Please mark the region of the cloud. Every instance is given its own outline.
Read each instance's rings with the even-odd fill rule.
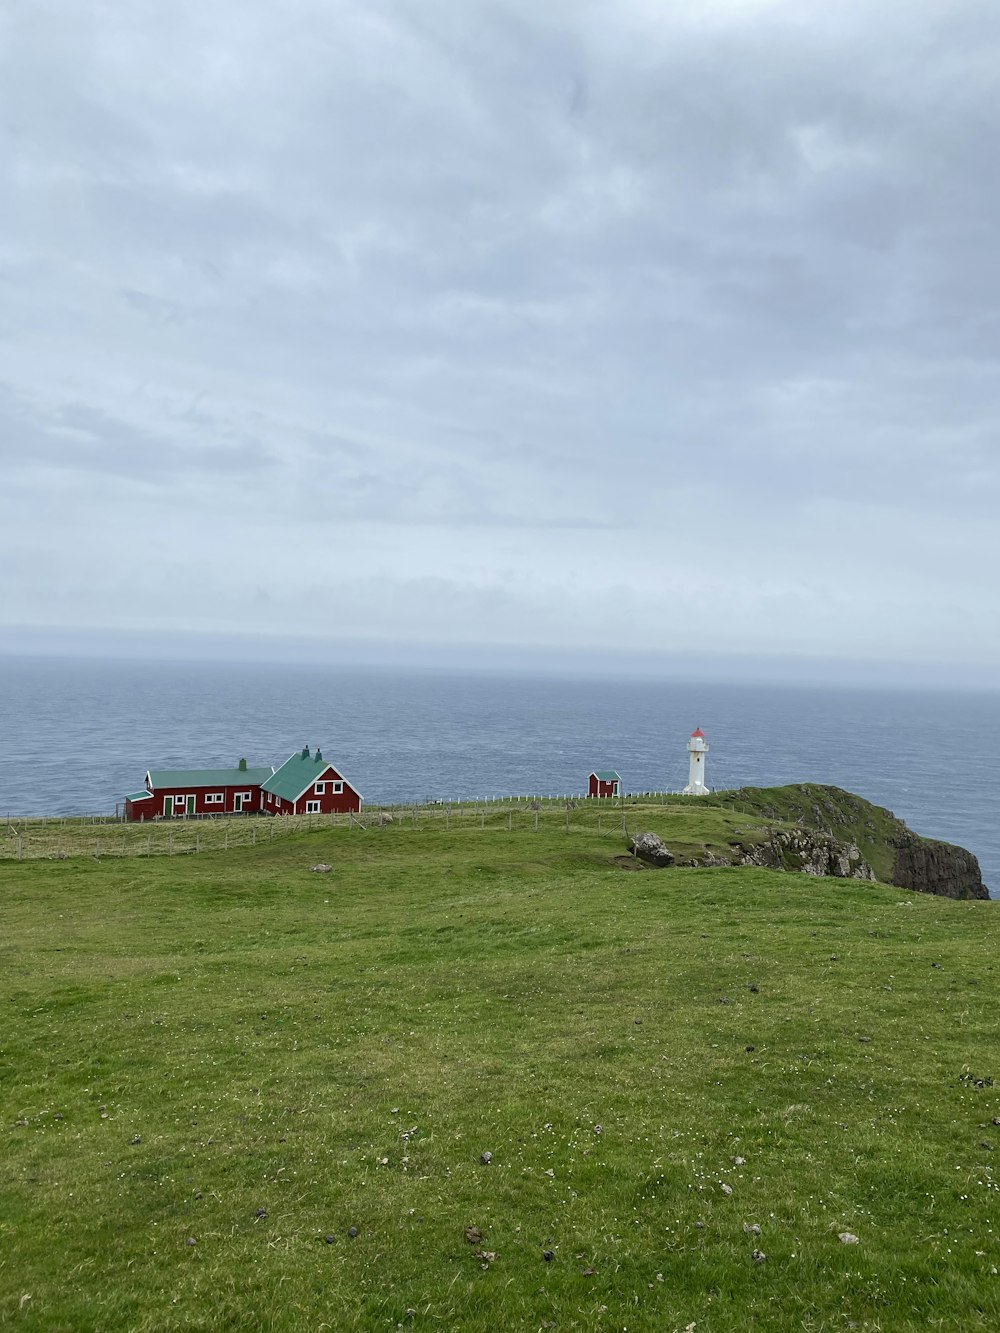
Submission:
[[[484,641],[602,644],[608,633],[655,650],[691,623],[719,650],[1000,657],[991,575],[997,559],[999,271],[993,252],[1000,192],[990,166],[1000,115],[993,88],[1000,34],[994,7],[974,0],[938,5],[714,0],[694,7],[499,0],[455,4],[347,3],[116,5],[18,2],[0,19],[0,130],[9,167],[0,184],[0,458],[0,590],[5,623],[86,621],[278,632],[318,605],[334,631]],[[143,597],[135,553],[169,571],[171,591]],[[293,577],[283,552],[313,553]]]

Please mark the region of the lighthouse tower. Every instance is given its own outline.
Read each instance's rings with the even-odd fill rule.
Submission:
[[[683,794],[696,796],[708,794],[709,790],[705,784],[706,768],[706,758],[709,748],[703,733],[699,726],[692,734],[687,746],[689,757],[689,778],[688,783],[683,790]]]

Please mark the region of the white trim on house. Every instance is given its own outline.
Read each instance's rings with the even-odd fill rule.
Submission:
[[[326,785],[326,781],[317,781],[314,785],[314,789],[315,795],[320,796],[325,794]]]
[[[310,814],[317,813],[321,813],[322,809],[322,805],[321,801],[313,799],[314,800],[306,800],[306,806],[305,813]]]

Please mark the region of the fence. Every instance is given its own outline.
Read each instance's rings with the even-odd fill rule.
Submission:
[[[603,836],[623,833],[628,807],[689,801],[673,792],[627,794],[624,801],[573,796],[526,796],[492,797],[475,802],[451,801],[366,807],[360,814],[214,817],[210,820],[181,818],[142,823],[124,822],[112,815],[69,817],[8,817],[0,838],[0,860],[57,859],[83,856],[98,859],[193,854],[269,844],[300,831],[338,828],[364,831],[395,827],[522,831],[585,829]]]

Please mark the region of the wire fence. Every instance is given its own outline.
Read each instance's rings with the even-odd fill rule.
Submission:
[[[479,801],[448,801],[370,806],[357,813],[274,816],[254,814],[198,819],[184,816],[145,822],[126,822],[113,815],[63,816],[8,816],[0,834],[0,860],[64,859],[77,856],[96,859],[188,855],[270,844],[299,832],[339,828],[363,832],[394,827],[507,831],[522,831],[587,829],[600,835],[622,835],[630,807],[690,802],[675,792],[628,793],[624,798],[594,798],[577,795],[489,797]]]

